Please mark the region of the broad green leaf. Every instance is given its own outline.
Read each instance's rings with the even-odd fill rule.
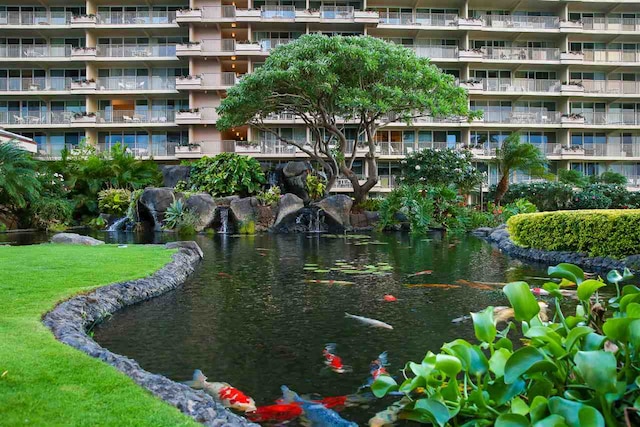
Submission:
[[[519,379],[510,384],[506,384],[503,377],[495,379],[494,383],[488,386],[488,390],[492,399],[495,403],[496,406],[501,406],[505,404],[515,397],[522,393],[525,389],[526,384],[523,380]]]
[[[618,341],[622,342],[627,341],[628,333],[628,327],[634,319],[628,318],[611,318],[606,320],[603,326],[603,332],[605,333],[606,337],[613,341]]]
[[[494,351],[494,353],[489,360],[489,365],[490,371],[494,373],[497,378],[504,376],[504,369],[506,362],[512,353],[508,349],[501,348]]]
[[[631,294],[624,295],[620,300],[620,311],[625,312],[628,305],[635,302],[640,302],[640,293],[629,293]]]
[[[578,285],[577,294],[578,298],[582,301],[586,301],[590,299],[593,294],[600,288],[606,286],[606,283],[596,280],[591,279],[583,282]]]
[[[406,379],[400,386],[398,390],[403,393],[409,393],[419,387],[424,387],[426,384],[426,378],[422,376],[416,376],[411,378]]]
[[[509,350],[509,352],[513,352],[513,343],[507,338],[500,338],[494,345],[496,349],[504,348],[505,349]]]
[[[600,412],[596,409],[578,402],[575,402],[556,396],[549,398],[549,408],[551,413],[562,416],[569,427],[605,427],[604,418]]]
[[[493,317],[493,308],[491,306],[480,312],[471,314],[473,321],[475,334],[478,340],[482,342],[491,343],[495,340],[496,334],[497,332]]]
[[[563,278],[571,281],[579,285],[584,279],[584,274],[583,270],[576,266],[572,264],[566,263],[561,263],[556,266],[552,266],[548,268],[548,273],[550,277],[559,278]]]
[[[436,357],[436,361],[435,368],[443,372],[448,376],[454,378],[462,369],[462,365],[460,361],[457,357],[449,355],[443,354],[438,354]]]
[[[539,313],[540,309],[536,299],[530,290],[526,282],[513,282],[506,285],[503,290],[514,310],[516,320],[528,322]]]
[[[593,332],[593,329],[587,326],[580,326],[572,329],[567,336],[565,343],[566,350],[570,352],[574,345],[582,338]]]
[[[516,396],[512,399],[511,404],[511,413],[523,415],[527,415],[529,413],[530,409],[528,405],[521,398]]]
[[[625,312],[626,310],[627,317],[632,318],[640,318],[640,303],[632,302],[634,303],[631,303],[627,306]]]
[[[547,400],[544,396],[535,396],[531,402],[530,407],[530,418],[532,423],[536,422],[543,419],[548,413]]]
[[[636,319],[628,325],[628,336],[629,342],[633,344],[636,349],[640,348],[640,319]]]
[[[607,274],[606,278],[608,282],[615,284],[620,282],[623,280],[623,276],[616,270],[612,270],[607,273]]]
[[[546,345],[548,350],[556,357],[561,358],[567,353],[562,345],[562,338],[559,334],[549,327],[545,326],[535,326],[528,329],[525,335],[527,338],[531,338],[535,342],[541,344],[535,347],[541,347]]]
[[[584,340],[583,344],[582,349],[586,351],[598,350],[601,349],[607,337],[601,335],[594,332],[587,335]]]
[[[636,294],[640,293],[640,289],[638,286],[632,285],[625,285],[622,289],[622,295],[627,295]]]
[[[412,372],[417,376],[421,376],[425,378],[428,376],[433,368],[433,366],[425,363],[421,364],[418,364],[413,362],[409,362],[409,366]]]
[[[480,348],[471,345],[465,341],[461,340],[455,340],[454,342],[446,344],[443,348],[444,350],[449,352],[458,357],[462,364],[462,367],[472,375],[483,375],[488,369],[488,361]]]
[[[556,414],[552,414],[547,417],[536,422],[532,424],[532,427],[567,427],[565,420],[562,416]]]
[[[495,427],[529,427],[529,423],[528,419],[524,416],[519,414],[512,413],[508,414],[502,414],[497,418],[495,423]]]
[[[603,351],[579,351],[574,358],[577,370],[585,381],[587,385],[593,389],[598,393],[603,394],[616,391],[616,358],[612,353]]]
[[[388,392],[393,391],[398,389],[398,385],[392,377],[388,375],[381,375],[371,384],[371,389],[374,395],[379,398],[384,397]]]
[[[449,411],[445,405],[439,401],[431,398],[427,399],[420,399],[415,402],[414,409],[415,411],[424,412],[430,415],[436,423],[440,426],[444,426],[448,422],[451,417]]]
[[[558,290],[560,290],[560,285],[554,282],[547,282],[543,284],[542,288],[548,292],[549,292],[551,296],[562,299],[563,297],[562,293]]]
[[[629,280],[633,278],[634,278],[634,274],[627,268],[624,268],[622,277],[623,276],[622,280],[625,281]]]
[[[542,352],[535,348],[531,347],[523,347],[512,354],[506,362],[504,370],[504,376],[506,384],[511,384],[523,375],[537,363],[545,360]]]

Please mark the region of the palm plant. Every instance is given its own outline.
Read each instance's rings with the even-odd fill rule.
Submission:
[[[521,141],[520,133],[514,132],[507,137],[496,151],[496,158],[493,162],[496,164],[501,177],[496,189],[494,203],[499,206],[502,199],[508,190],[510,174],[514,171],[519,171],[527,174],[533,177],[540,177],[544,176],[546,168],[546,161],[542,153],[537,147],[530,143]]]
[[[28,202],[38,197],[40,193],[41,185],[37,177],[36,168],[36,163],[28,152],[19,147],[13,140],[6,143],[0,143],[0,204],[11,210],[25,207]]]

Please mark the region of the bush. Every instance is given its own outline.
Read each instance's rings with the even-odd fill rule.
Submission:
[[[527,213],[532,213],[537,212],[536,206],[532,203],[525,199],[517,199],[517,200],[504,206],[502,209],[503,222],[507,221],[511,217],[518,214]]]
[[[174,230],[181,234],[195,234],[195,229],[198,223],[198,217],[192,212],[185,208],[182,200],[177,199],[169,206],[165,212],[164,219],[164,228]]]
[[[4,223],[0,222],[0,233],[6,232],[7,231],[7,227]]]
[[[573,188],[569,185],[556,182],[548,182],[539,182],[515,184],[510,185],[509,189],[501,201],[506,204],[515,202],[518,199],[525,199],[537,206],[538,211],[554,211],[558,210],[569,209],[574,195]],[[491,187],[489,198],[492,199],[495,192],[495,186]]]
[[[561,183],[571,185],[577,187],[582,187],[585,183],[585,177],[580,171],[571,169],[562,169],[558,171],[558,181]]]
[[[306,176],[305,187],[307,192],[309,196],[312,200],[318,200],[324,197],[326,190],[326,185],[317,175],[309,174]]]
[[[98,204],[100,212],[118,216],[124,216],[127,212],[130,204],[131,196],[131,191],[124,189],[106,189],[108,190],[103,190],[98,193]]]
[[[592,256],[601,256],[624,257],[629,255],[640,254],[640,210],[584,210],[582,211],[569,211],[547,212],[517,215],[509,219],[507,223],[512,240],[520,246],[552,251],[568,251],[588,253]]]
[[[354,209],[356,211],[368,211],[375,212],[379,211],[384,200],[384,198],[376,197],[378,198],[370,198],[366,199],[355,206]]]
[[[265,206],[271,206],[277,204],[281,196],[281,192],[280,187],[276,186],[271,186],[268,190],[264,190],[259,192],[256,197],[260,205]]]
[[[603,192],[596,188],[587,188],[582,191],[577,193],[574,198],[572,204],[572,208],[577,210],[592,209],[607,209],[612,207],[612,199],[606,196]]]
[[[265,177],[259,162],[254,158],[233,153],[221,153],[212,158],[204,157],[191,165],[190,178],[191,190],[210,193],[213,197],[218,197],[234,195],[247,196],[258,192],[265,182]]]
[[[472,154],[468,151],[460,151],[447,148],[443,150],[427,149],[414,152],[408,155],[406,159],[401,162],[401,179],[403,184],[412,185],[418,184],[436,186],[445,186],[454,185],[465,193],[479,186],[483,176],[472,164]]]
[[[611,200],[610,208],[614,209],[623,208],[627,208],[632,202],[634,198],[634,195],[626,189],[625,185],[611,184],[605,184],[601,183],[599,184],[591,184],[583,188],[583,191],[587,191],[595,193],[599,193]]]
[[[73,203],[64,199],[47,197],[43,197],[33,201],[30,206],[31,218],[32,225],[39,229],[48,230],[59,230],[69,225],[73,217]]]
[[[593,183],[613,184],[622,185],[627,185],[627,178],[623,175],[619,173],[612,171],[606,171],[598,176],[595,175],[590,177],[590,181]]]

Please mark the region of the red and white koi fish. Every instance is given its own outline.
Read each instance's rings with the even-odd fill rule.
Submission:
[[[248,419],[254,422],[266,422],[271,421],[280,422],[284,422],[292,420],[298,417],[303,413],[301,405],[294,403],[284,403],[258,407],[255,411],[247,413],[246,415]]]
[[[340,374],[352,371],[351,367],[343,364],[341,358],[335,354],[336,352],[336,343],[328,343],[323,350],[323,355],[325,359],[325,363],[329,368],[335,372]]]
[[[385,294],[383,298],[384,301],[389,302],[396,302],[398,298],[390,294]]]
[[[208,382],[206,377],[200,369],[195,369],[193,376],[193,380],[186,383],[193,388],[203,390],[217,401],[221,403],[225,407],[245,412],[253,412],[257,410],[254,400],[239,390],[226,383],[220,382]]]
[[[550,295],[550,293],[544,289],[535,287],[531,289],[531,291],[534,295],[542,296],[546,296]],[[558,289],[561,295],[565,296],[574,297],[577,295],[577,291],[575,290],[562,289]]]

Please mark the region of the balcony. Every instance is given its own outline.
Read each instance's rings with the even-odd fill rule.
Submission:
[[[175,110],[101,110],[96,113],[96,124],[121,124],[132,125],[147,124],[170,125],[175,124]]]
[[[126,152],[138,158],[174,157],[176,152],[176,147],[179,145],[175,142],[150,142],[148,143],[143,143],[123,144],[126,148]],[[115,144],[107,143],[99,143],[97,146],[97,152],[110,152],[112,148]]]
[[[380,23],[384,25],[405,26],[445,27],[457,27],[458,18],[457,14],[436,13],[404,12],[380,12]]]
[[[563,146],[560,144],[546,144],[545,153],[548,157],[574,158],[591,157],[622,158],[636,158],[640,157],[640,141],[636,140],[628,142],[622,143],[619,138],[610,138],[606,143],[585,143],[581,145],[567,146]]]
[[[296,155],[296,153],[306,156],[294,146],[280,141],[262,141],[256,142],[234,141],[234,152],[238,153],[251,154],[276,155],[284,155],[291,156]],[[306,144],[305,140],[295,141],[301,145]]]
[[[351,21],[355,18],[354,10],[354,6],[320,6],[320,16],[321,20],[344,20]]]
[[[201,84],[202,88],[207,89],[225,89],[235,85],[240,79],[235,72],[224,72],[220,73],[205,73],[201,75]]]
[[[458,46],[428,46],[406,46],[409,48],[414,50],[417,56],[435,59],[458,59]]]
[[[631,63],[636,63],[640,62],[640,51],[630,50],[603,50],[583,50],[583,61],[592,62],[613,62],[618,63],[622,62]]]
[[[296,13],[295,6],[290,6],[262,5],[260,11],[260,17],[264,20],[282,20],[295,21]]]
[[[34,77],[32,78],[0,78],[0,92],[27,92],[40,94],[44,91],[67,91],[71,89],[72,82],[73,78],[57,77]]]
[[[72,14],[69,12],[48,11],[0,11],[0,28],[3,26],[35,26],[44,27],[48,25],[65,26],[70,24],[72,19]]]
[[[206,6],[202,7],[201,17],[202,21],[234,20],[236,17],[236,7],[231,5],[225,5],[223,6]]]
[[[511,61],[560,61],[560,50],[557,48],[539,48],[517,47],[482,47],[481,50],[483,59]]]
[[[583,87],[585,93],[599,93],[613,95],[636,95],[640,94],[640,81],[601,80],[583,80],[579,82]]]
[[[176,57],[176,45],[139,45],[131,44],[115,45],[97,45],[96,50],[96,57],[123,58],[159,58]]]
[[[76,117],[77,112],[69,111],[0,111],[0,124],[10,126],[38,127],[44,125],[68,125],[79,121]]]
[[[561,83],[559,80],[547,79],[512,78],[488,78],[480,80],[479,86],[482,91],[492,92],[519,93],[533,92],[540,93],[559,93],[561,89]],[[469,89],[477,89],[476,85]],[[466,83],[462,83],[463,87]]]
[[[584,17],[581,21],[583,30],[598,31],[608,31],[617,32],[626,31],[635,32],[640,30],[640,19],[636,18],[608,17]]]
[[[96,86],[96,90],[107,91],[176,91],[176,79],[169,79],[156,76],[119,76],[117,77],[102,77],[97,79]]]
[[[73,46],[69,44],[63,45],[0,45],[0,57],[9,58],[41,59],[48,58],[61,58],[70,57],[72,52]]]
[[[560,19],[556,16],[535,16],[513,15],[483,15],[482,17],[483,27],[513,29],[517,30],[528,29],[538,30],[543,29],[559,29],[560,25]]]
[[[545,124],[557,124],[561,123],[561,113],[556,111],[532,110],[498,110],[484,109],[482,118],[474,120],[474,122],[495,123],[528,125]]]
[[[118,26],[123,25],[127,26],[142,25],[157,25],[176,24],[176,12],[172,11],[105,11],[97,13],[96,18],[96,24],[106,26]]]

